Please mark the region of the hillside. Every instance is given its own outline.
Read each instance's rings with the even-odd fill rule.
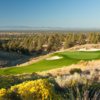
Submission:
[[[51,55],[55,53],[63,52],[68,51],[100,51],[100,44],[86,44],[84,45],[79,45],[66,49],[62,49],[58,51],[53,52],[45,55],[42,55],[38,57],[32,57],[29,59],[27,59],[29,60],[24,63],[19,64],[16,66],[26,66],[30,64],[34,63],[47,58]]]
[[[81,61],[87,61],[96,60],[100,59],[100,51],[89,51],[91,52],[83,51],[84,52],[80,51],[65,51],[63,52],[57,52],[52,54],[45,58],[45,56],[42,60],[41,58],[40,60],[33,63],[25,66],[15,67],[10,68],[0,69],[0,74],[18,74],[27,73],[38,72],[48,70],[62,67],[67,66],[78,63]]]
[[[100,60],[93,60],[91,61],[81,61],[77,64],[73,64],[69,66],[65,67],[67,66],[65,66],[61,68],[54,69],[47,71],[39,72],[40,75],[45,75],[49,73],[53,76],[63,75],[68,74],[69,74],[71,69],[81,69],[82,71],[86,71],[86,70],[91,72],[95,70],[99,70],[100,72]],[[100,76],[100,73],[99,74]]]

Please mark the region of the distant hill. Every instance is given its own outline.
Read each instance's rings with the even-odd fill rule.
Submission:
[[[73,28],[59,27],[39,27],[25,26],[0,26],[0,31],[65,31],[76,32],[80,32],[78,31],[84,32],[85,31],[86,32],[91,31],[96,32],[100,31],[100,29],[87,29]]]

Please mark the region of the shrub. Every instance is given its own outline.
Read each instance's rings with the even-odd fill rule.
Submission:
[[[0,98],[6,98],[6,94],[7,96],[7,98],[11,98],[9,100],[14,100],[12,99],[13,97],[17,99],[15,100],[21,100],[19,99],[24,100],[55,100],[53,99],[58,100],[59,97],[56,93],[54,89],[54,87],[50,82],[49,84],[48,80],[44,79],[38,79],[40,80],[30,81],[24,82],[21,84],[13,86],[9,89],[8,90],[8,91],[4,89],[2,91],[2,89],[0,90],[1,92]],[[8,100],[8,99],[1,99],[4,100]]]
[[[77,73],[74,74],[69,76],[63,76],[55,78],[55,82],[57,83],[56,86],[58,89],[57,88],[58,94],[59,92],[64,99],[61,100],[77,100],[75,99],[80,100],[91,100],[92,98],[96,98],[92,100],[100,100],[97,98],[100,98],[100,82],[91,81],[91,77],[89,74],[89,77],[84,76],[86,75],[81,75]]]
[[[4,76],[6,75],[1,75],[0,78],[0,88],[8,88],[13,85],[16,84],[20,83],[21,81],[18,77],[10,75]]]
[[[70,70],[70,74],[78,73],[81,74],[82,72],[82,70],[78,68],[75,68]]]
[[[90,71],[88,70],[86,70],[82,72],[84,75],[89,75],[90,73]]]
[[[15,75],[17,76],[13,75],[1,75],[0,78],[0,88],[8,88],[12,86],[13,85],[21,83],[25,81],[32,80],[40,79],[41,78],[45,78],[41,76],[36,73],[31,73],[33,74],[27,74]]]
[[[5,99],[7,95],[7,90],[2,88],[1,90],[0,88],[0,100],[7,100]]]

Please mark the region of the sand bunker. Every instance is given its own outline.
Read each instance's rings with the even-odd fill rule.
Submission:
[[[56,60],[64,58],[59,56],[54,56],[46,59],[47,60]]]
[[[100,49],[93,48],[89,49],[84,48],[82,49],[77,50],[80,51],[100,51]]]

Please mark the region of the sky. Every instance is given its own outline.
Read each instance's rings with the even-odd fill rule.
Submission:
[[[100,29],[100,0],[0,0],[0,27],[12,27],[16,26],[21,27],[54,27],[52,28],[60,27],[68,29]]]

